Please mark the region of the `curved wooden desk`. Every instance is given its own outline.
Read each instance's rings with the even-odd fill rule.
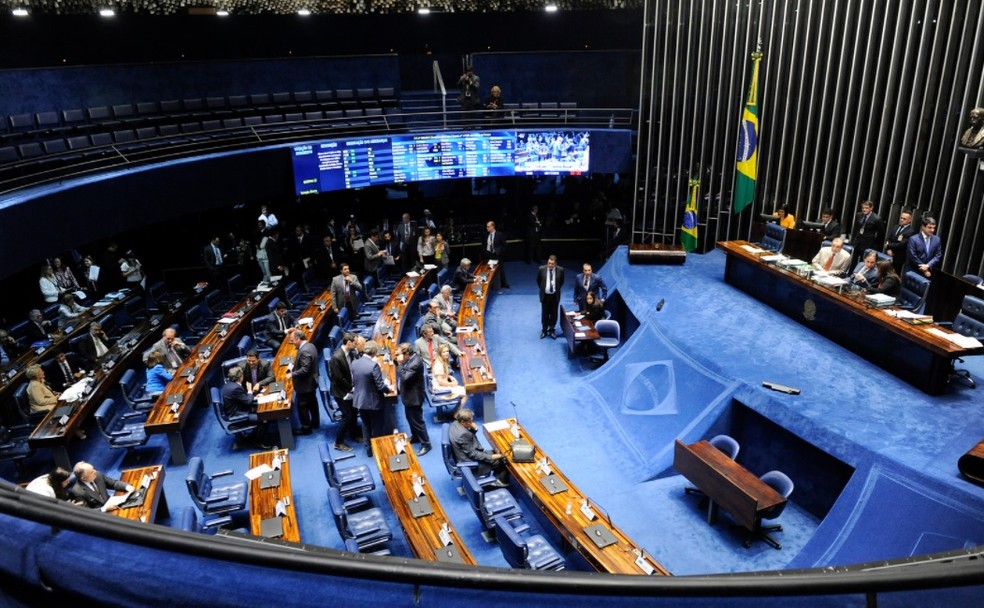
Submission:
[[[511,454],[510,444],[517,439],[511,430],[515,424],[520,438],[535,446],[535,460],[547,458],[557,482],[566,486],[566,490],[551,494],[541,480],[544,475],[538,469],[537,463],[516,463],[507,455],[506,465],[513,478],[527,495],[570,545],[575,549],[599,572],[643,575],[647,573],[643,568],[641,561],[653,570],[652,574],[667,575],[671,574],[643,549],[612,523],[608,517],[557,468],[523,428],[512,419],[488,422],[483,425],[484,434],[496,451],[502,454]],[[586,528],[601,525],[614,537],[614,542],[601,548],[594,542]],[[583,499],[587,499],[596,515],[592,520],[579,508]]]
[[[263,481],[262,476],[248,481],[250,532],[255,536],[265,536],[262,521],[278,517],[276,513],[276,505],[278,501],[286,499],[285,514],[279,517],[283,533],[269,536],[292,542],[300,542],[299,528],[292,493],[288,450],[282,449],[271,451],[254,453],[250,455],[249,465],[250,469],[266,464],[271,467],[275,456],[281,459],[279,485],[266,488],[261,487]]]
[[[447,546],[441,538],[442,527],[447,525],[447,534],[460,560],[452,561],[476,566],[476,561],[453,526],[426,478],[405,434],[400,433],[372,439],[373,454],[388,498],[404,532],[405,537],[415,556],[419,559],[433,561],[448,561]],[[433,512],[416,518],[411,510],[411,500],[418,499],[414,487],[414,477],[422,481],[423,496]],[[399,455],[409,467],[398,471],[390,471],[390,458],[397,455],[396,444],[399,439],[405,442],[405,452]]]
[[[119,480],[138,489],[145,475],[150,478],[144,502],[138,506],[119,509],[109,512],[116,516],[147,523],[155,523],[158,516],[169,518],[169,512],[164,487],[165,469],[163,465],[155,465],[142,468],[123,470]],[[117,490],[116,494],[124,493]]]
[[[482,412],[483,420],[490,421],[495,419],[495,393],[497,385],[486,346],[484,334],[484,316],[490,288],[497,272],[497,268],[490,268],[487,262],[482,262],[475,270],[476,282],[469,285],[462,295],[458,315],[457,347],[461,350],[460,365],[464,388],[468,395],[478,394],[482,395]]]
[[[265,310],[268,303],[283,289],[279,285],[271,289],[250,294],[232,308],[223,318],[230,322],[216,324],[197,344],[187,359],[183,362],[149,414],[145,427],[147,434],[167,433],[171,460],[176,465],[185,464],[187,460],[181,431],[189,418],[192,407],[199,394],[207,385],[208,377],[220,367],[224,352],[236,344],[237,340],[248,330],[251,320],[261,310]]]
[[[261,421],[278,423],[279,445],[285,448],[291,448],[295,446],[291,425],[291,418],[293,410],[293,381],[287,366],[295,360],[297,348],[286,339],[277,351],[271,364],[273,369],[276,383],[282,384],[285,398],[258,404],[256,413]],[[313,299],[298,317],[298,325],[303,325],[310,342],[315,343],[317,337],[333,314],[330,287]],[[299,323],[305,319],[310,319],[310,323]],[[265,390],[263,394],[267,394],[269,390]]]

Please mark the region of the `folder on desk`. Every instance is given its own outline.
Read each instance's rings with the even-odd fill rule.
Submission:
[[[281,474],[279,468],[271,471],[263,473],[260,479],[260,489],[266,489],[280,486]]]
[[[396,472],[409,469],[408,456],[404,454],[397,454],[389,457],[388,462],[390,472]]]
[[[544,486],[547,491],[552,495],[565,491],[568,489],[565,483],[558,477],[554,473],[546,476],[539,478],[540,483]]]
[[[283,525],[281,517],[273,517],[262,520],[260,526],[260,535],[267,538],[273,538],[283,536]]]
[[[52,417],[53,420],[58,420],[65,416],[70,415],[74,409],[74,405],[67,405],[65,406],[61,406],[56,409],[53,414]]]
[[[129,495],[125,501],[119,505],[119,509],[124,509],[142,506],[144,504],[147,492],[145,488],[141,488],[129,494]]]
[[[169,405],[179,404],[183,402],[184,398],[184,393],[175,394],[170,396],[166,399],[166,404]]]
[[[469,361],[469,367],[472,369],[479,369],[485,366],[484,360],[480,359],[473,359]]]
[[[432,514],[434,511],[426,495],[410,499],[407,502],[414,518],[417,518]]]
[[[179,373],[179,377],[186,378],[195,375],[197,371],[197,367],[193,367],[189,368],[185,368]]]
[[[267,391],[269,394],[278,393],[284,389],[284,383],[279,381],[271,383],[267,386]]]
[[[602,522],[585,528],[584,531],[599,548],[603,548],[610,545],[618,542],[617,538],[612,533]]]
[[[289,365],[293,363],[294,359],[293,357],[288,355],[289,356],[282,356],[278,361],[278,365],[281,366],[285,366]]]
[[[462,564],[464,563],[458,551],[454,545],[450,545],[440,548],[434,549],[434,554],[438,561],[442,562],[457,563]]]

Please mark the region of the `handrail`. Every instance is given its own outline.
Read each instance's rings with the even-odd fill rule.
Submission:
[[[278,545],[197,534],[116,518],[29,493],[17,485],[0,480],[0,512],[27,520],[104,539],[182,553],[198,558],[222,560],[309,573],[409,584],[489,590],[494,593],[568,594],[572,596],[679,597],[817,596],[936,589],[984,584],[984,547],[851,566],[751,573],[667,577],[613,576],[584,572],[548,572],[520,571],[490,567],[462,567],[411,559],[377,558],[361,554],[358,560],[340,551],[318,547],[305,551],[300,545]]]
[[[447,107],[446,101],[447,93],[442,74],[437,60],[434,60],[432,64],[432,68],[434,76],[435,88],[435,92],[439,92],[441,97],[441,101],[442,115],[445,117],[444,122],[444,128],[447,128],[447,121],[446,117]]]

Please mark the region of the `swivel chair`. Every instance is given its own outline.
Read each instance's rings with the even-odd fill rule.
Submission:
[[[776,520],[781,514],[788,503],[784,502],[777,507],[761,515],[756,524],[756,529],[743,541],[746,548],[750,547],[753,540],[759,539],[764,541],[777,550],[781,550],[781,544],[769,535],[769,532],[778,532],[783,530],[781,524],[762,526],[762,520]],[[774,470],[761,475],[760,479],[778,492],[784,498],[788,498],[794,488],[792,480],[782,472]]]
[[[949,327],[954,331],[964,336],[975,338],[979,341],[984,341],[984,299],[970,295],[965,295],[962,301],[960,310],[952,323],[937,323],[942,326]],[[950,380],[959,380],[967,384],[972,388],[976,388],[976,383],[968,370],[956,368],[952,360],[951,365]],[[953,361],[963,361],[958,358]]]
[[[461,468],[462,478],[462,487],[471,507],[482,524],[483,530],[490,531],[496,527],[496,520],[512,521],[523,518],[522,510],[508,489],[502,488],[487,490],[481,486],[475,476],[472,468]],[[518,525],[518,531],[522,532],[529,529],[528,525]]]
[[[906,271],[902,278],[902,283],[898,298],[899,306],[916,314],[923,314],[925,309],[926,299],[930,283],[928,279],[916,272],[912,271]]]
[[[144,425],[147,419],[147,412],[135,412],[123,403],[119,403],[115,399],[109,398],[103,401],[95,414],[97,425],[111,448],[129,448],[145,445],[149,438],[145,431]]]
[[[376,550],[387,543],[392,537],[392,533],[386,523],[383,511],[378,508],[371,508],[361,511],[351,513],[345,509],[343,499],[337,488],[329,487],[328,492],[329,503],[334,521],[343,541],[354,540],[359,552]]]
[[[209,474],[205,474],[203,460],[197,456],[193,456],[189,461],[186,479],[186,485],[193,502],[203,515],[223,515],[244,509],[248,495],[247,484],[243,481],[236,481],[232,476],[233,470],[224,470]]]
[[[595,323],[595,328],[600,337],[594,340],[594,346],[600,350],[601,357],[598,361],[603,364],[609,357],[609,349],[616,348],[620,345],[620,326],[617,320],[605,319],[601,319]]]
[[[495,535],[500,549],[507,562],[515,568],[538,570],[562,570],[566,568],[566,563],[564,559],[550,544],[543,536],[539,534],[527,537],[523,536],[514,529],[510,521],[503,517],[495,516]]]

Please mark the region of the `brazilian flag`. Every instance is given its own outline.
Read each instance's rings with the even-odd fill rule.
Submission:
[[[699,181],[695,179],[689,179],[690,189],[686,205],[681,228],[681,244],[687,253],[693,251],[698,247],[698,227],[697,194],[699,185]]]
[[[752,77],[740,127],[737,155],[736,178],[733,209],[734,213],[739,213],[746,207],[753,202],[757,177],[758,143],[759,128],[757,94],[758,90],[759,65],[763,55],[759,51],[751,54],[753,65]]]

